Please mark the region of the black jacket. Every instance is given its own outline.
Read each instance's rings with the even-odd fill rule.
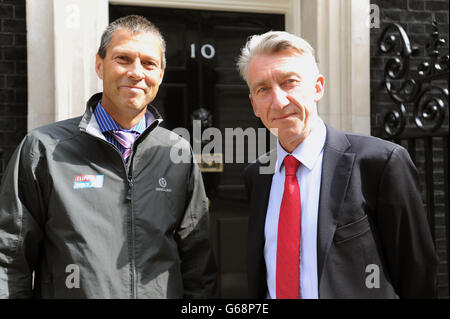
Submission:
[[[438,261],[428,224],[419,188],[417,171],[406,150],[400,146],[377,138],[341,132],[327,126],[327,135],[324,148],[318,218],[317,254],[319,298],[429,298],[434,296],[436,287],[436,277]],[[246,185],[251,201],[248,240],[248,267],[249,293],[252,298],[265,298],[267,292],[266,273],[264,258],[264,225],[272,178],[273,174],[260,174],[259,170],[267,160],[267,156],[276,156],[276,150],[248,166],[245,172]],[[370,282],[376,272],[371,264],[379,268],[379,288],[374,287]]]
[[[90,99],[83,117],[63,121],[33,130],[24,139],[12,157],[4,176],[0,190],[0,297],[7,298],[138,298],[210,298],[215,291],[216,271],[209,235],[209,221],[207,200],[199,167],[194,163],[189,143],[176,134],[158,126],[155,120],[135,142],[129,160],[126,166],[119,151],[102,136],[92,112],[102,94],[97,94]],[[185,162],[174,163],[170,155],[181,151],[188,155]],[[35,275],[34,286],[32,290],[32,274],[34,270]]]

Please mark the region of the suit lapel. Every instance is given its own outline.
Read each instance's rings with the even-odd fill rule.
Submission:
[[[274,170],[270,165],[266,165],[259,163],[258,168],[260,171],[257,176],[256,183],[254,186],[252,205],[252,222],[250,230],[254,232],[252,238],[256,238],[255,243],[257,246],[259,251],[263,252],[264,246],[264,233],[266,216],[272,180],[274,174]],[[269,154],[272,156],[270,163],[273,167],[276,160],[276,151]]]
[[[326,142],[324,147],[320,193],[318,218],[317,253],[318,275],[318,283],[320,288],[320,281],[323,269],[334,235],[342,202],[345,196],[354,161],[355,154],[344,152],[351,146],[345,134],[332,128],[327,125],[327,133]]]
[[[276,151],[272,151],[261,158],[257,161],[253,172],[247,176],[247,181],[251,181],[251,186],[247,185],[247,189],[251,188],[250,212],[248,230],[248,258],[247,262],[249,271],[248,275],[249,281],[249,292],[253,298],[265,298],[267,292],[266,275],[266,270],[264,258],[265,230],[265,224],[272,180],[276,158]]]
[[[264,230],[268,204],[271,186],[273,174],[261,174],[258,179],[258,185],[256,185],[256,192],[257,196],[255,208],[255,214],[257,224],[256,225],[257,229],[256,231],[258,235],[258,243],[264,247]]]

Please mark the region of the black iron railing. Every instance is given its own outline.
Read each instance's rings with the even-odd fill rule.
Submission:
[[[429,225],[441,262],[447,264],[446,272],[438,285],[448,287],[448,282],[442,282],[448,277],[449,269],[449,246],[448,193],[448,111],[449,93],[448,89],[449,73],[449,55],[445,39],[439,35],[437,23],[433,21],[431,37],[425,47],[426,55],[415,68],[412,64],[419,59],[420,47],[412,44],[406,32],[400,24],[391,24],[385,27],[380,37],[379,48],[382,53],[389,56],[384,69],[384,85],[393,102],[391,108],[387,110],[383,118],[384,138],[402,145],[408,149],[412,159],[418,168]],[[441,53],[446,49],[447,53]]]

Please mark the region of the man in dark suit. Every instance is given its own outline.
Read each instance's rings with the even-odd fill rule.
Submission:
[[[323,96],[324,80],[317,67],[312,47],[301,38],[285,32],[270,32],[251,37],[242,50],[238,63],[239,71],[248,84],[254,113],[278,139],[277,148],[247,167],[245,177],[251,208],[248,239],[248,273],[250,298],[429,298],[435,295],[437,259],[418,186],[418,173],[406,150],[400,146],[377,138],[341,132],[325,124],[318,115],[316,103]]]

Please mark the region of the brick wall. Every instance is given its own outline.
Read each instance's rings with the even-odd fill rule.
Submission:
[[[27,119],[27,60],[26,41],[25,0],[0,0],[0,179],[15,148],[26,133]]]
[[[416,70],[418,65],[429,60],[425,48],[432,31],[431,23],[434,18],[438,23],[439,34],[444,37],[447,42],[447,48],[442,51],[448,53],[449,25],[449,0],[370,0],[371,4],[377,5],[380,10],[380,28],[371,28],[371,134],[377,136],[386,137],[383,128],[383,119],[386,113],[393,108],[394,103],[384,87],[384,68],[387,61],[393,57],[380,52],[379,42],[382,31],[388,24],[399,23],[407,33],[411,42],[419,47],[418,55],[412,58],[410,69]],[[435,213],[434,224],[435,242],[440,261],[438,269],[438,298],[449,298],[447,252],[445,220],[447,213],[445,207],[444,184],[449,182],[444,179],[444,168],[443,143],[441,138],[431,138],[433,161],[432,165],[433,187],[433,195],[431,199],[426,197],[426,177],[425,145],[423,141],[418,139],[414,148],[409,147],[410,153],[413,149],[415,153],[415,162],[418,169],[425,206],[429,207],[427,201],[434,201]],[[407,107],[406,127],[408,132],[422,132],[415,127],[413,112],[413,104],[409,103]],[[445,119],[444,124],[440,130],[448,133],[448,103],[447,101]],[[448,88],[448,81],[439,81],[433,83],[443,88]],[[408,147],[404,139],[401,145]]]

